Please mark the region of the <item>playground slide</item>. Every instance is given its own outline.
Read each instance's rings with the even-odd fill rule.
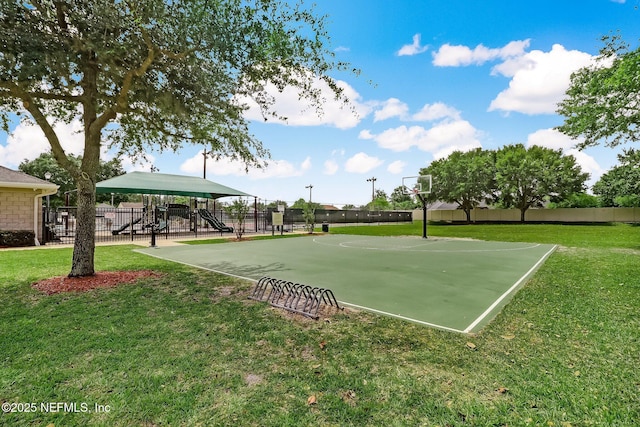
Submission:
[[[202,218],[206,221],[214,228],[220,231],[225,232],[233,232],[233,228],[227,226],[216,217],[209,212],[205,209],[199,209],[199,213]]]
[[[124,231],[129,227],[133,225],[137,224],[143,220],[144,216],[142,216],[132,221],[134,222],[128,222],[115,229],[112,230],[112,235],[117,235]]]

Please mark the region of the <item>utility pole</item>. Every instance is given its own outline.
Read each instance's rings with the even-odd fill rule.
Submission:
[[[373,183],[372,184],[372,203],[375,199],[375,183],[377,179],[378,178],[372,177],[368,179],[365,181]]]
[[[206,148],[205,148],[202,154],[204,158],[203,173],[203,179],[206,179],[206,174],[207,156],[208,154]]]
[[[304,187],[309,189],[309,203],[311,203],[312,199],[312,191],[313,185],[310,184],[310,185]]]

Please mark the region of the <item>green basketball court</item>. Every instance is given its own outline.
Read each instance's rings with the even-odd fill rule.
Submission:
[[[514,243],[453,239],[425,239],[414,237],[383,237],[336,235],[324,235],[284,239],[249,241],[238,243],[147,248],[138,251],[152,256],[254,281],[266,276],[317,287],[331,289],[341,304],[399,318],[442,329],[465,333],[478,331],[489,322],[553,251],[556,246],[531,243]]]

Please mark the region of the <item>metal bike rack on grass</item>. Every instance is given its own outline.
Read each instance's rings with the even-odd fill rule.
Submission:
[[[320,318],[318,313],[322,304],[341,309],[332,291],[328,289],[320,288],[269,277],[262,277],[257,283],[252,293],[248,298],[260,301],[267,301],[273,306],[304,315],[316,319]]]

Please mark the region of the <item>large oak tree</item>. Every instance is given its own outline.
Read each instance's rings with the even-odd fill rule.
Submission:
[[[467,152],[455,151],[446,158],[435,160],[426,168],[420,169],[420,175],[433,175],[433,188],[427,199],[432,201],[439,200],[449,203],[455,203],[465,212],[467,223],[471,222],[471,210],[490,197],[494,188],[495,167],[494,160],[495,152],[485,150],[478,148]]]
[[[495,169],[495,183],[496,187],[495,200],[505,207],[516,208],[521,211],[521,222],[525,222],[525,213],[529,208],[543,206],[546,201],[555,202],[566,199],[569,195],[583,191],[589,174],[582,172],[573,155],[564,155],[561,150],[554,150],[549,148],[533,145],[528,148],[521,144],[505,146],[496,152]]]
[[[322,103],[322,95],[315,84],[319,78],[328,84],[336,97],[344,97],[335,81],[327,75],[332,70],[346,69],[346,65],[334,61],[329,49],[324,17],[318,17],[301,3],[292,5],[282,0],[4,0],[0,4],[0,123],[8,133],[13,113],[20,113],[44,132],[56,160],[75,180],[78,192],[77,232],[70,276],[94,275],[95,221],[95,188],[101,152],[108,146],[121,154],[142,155],[150,148],[178,150],[184,143],[203,144],[217,156],[227,156],[244,161],[247,165],[258,164],[269,155],[267,151],[250,133],[241,99],[253,99],[265,115],[272,114],[273,99],[266,90],[268,82],[280,89],[295,87],[318,108]],[[84,133],[84,149],[80,166],[70,159],[54,129],[54,123],[81,120]]]

